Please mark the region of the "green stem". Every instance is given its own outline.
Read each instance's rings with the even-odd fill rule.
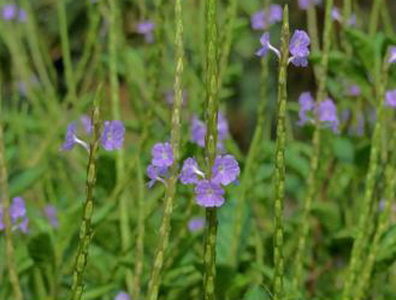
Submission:
[[[22,292],[15,262],[14,248],[11,230],[11,221],[9,209],[10,205],[9,191],[8,180],[8,176],[6,164],[6,158],[4,137],[3,128],[3,117],[1,96],[2,90],[0,87],[0,187],[2,192],[2,196],[1,200],[3,211],[3,216],[5,228],[6,252],[6,259],[8,266],[9,276],[11,285],[13,289],[15,300],[23,300],[23,296]]]
[[[73,69],[71,60],[71,56],[69,43],[68,32],[67,19],[65,7],[65,0],[58,0],[57,3],[57,11],[59,22],[62,53],[63,63],[65,68],[66,82],[68,90],[69,101],[73,103],[77,102],[76,86],[75,79],[73,73]]]
[[[381,7],[383,4],[383,0],[374,0],[373,7],[371,11],[369,27],[369,36],[373,38],[375,35],[377,30],[378,24],[378,18],[380,13]]]
[[[311,41],[311,49],[316,52],[320,50],[319,40],[318,30],[317,19],[316,8],[313,2],[311,1],[307,11],[307,25],[308,31]]]
[[[180,157],[180,140],[181,118],[181,112],[183,100],[183,80],[184,58],[183,30],[182,9],[181,0],[176,0],[175,5],[175,20],[176,24],[175,49],[175,61],[174,102],[172,112],[172,117],[171,144],[174,157],[174,161],[170,171],[171,176],[167,181],[166,192],[164,202],[164,212],[160,230],[160,234],[154,258],[153,270],[150,278],[147,296],[147,300],[157,300],[161,281],[161,274],[164,263],[164,256],[169,243],[169,237],[171,229],[171,219],[174,200],[176,192],[176,184],[178,180],[178,165]]]
[[[349,300],[352,298],[352,294],[355,282],[358,277],[360,277],[360,273],[362,258],[365,248],[365,242],[369,231],[367,230],[370,220],[372,201],[376,180],[379,156],[381,148],[381,134],[383,129],[384,107],[385,91],[388,79],[388,70],[389,66],[386,57],[381,72],[376,71],[375,78],[377,89],[376,93],[377,105],[377,118],[375,122],[373,135],[371,141],[371,146],[368,170],[366,176],[365,188],[361,211],[359,215],[358,227],[356,232],[356,236],[354,241],[348,270],[346,275],[344,289],[343,288],[342,300]]]
[[[92,118],[92,123],[94,128],[92,140],[90,144],[89,157],[87,170],[86,189],[86,199],[83,210],[82,222],[80,227],[79,240],[73,273],[73,281],[71,291],[70,300],[80,300],[82,297],[84,286],[84,273],[86,268],[88,256],[88,250],[92,235],[92,228],[91,223],[94,206],[94,201],[93,194],[96,181],[97,167],[97,152],[99,147],[100,139],[101,120],[99,102],[99,91],[96,96]]]
[[[293,285],[295,292],[300,290],[305,277],[303,273],[303,269],[307,238],[308,238],[310,225],[309,221],[312,204],[316,192],[317,180],[317,174],[320,151],[320,140],[321,138],[320,125],[316,116],[315,128],[312,139],[312,143],[313,151],[310,162],[310,168],[307,180],[307,190],[303,205],[302,215],[300,216],[299,223],[299,231],[297,251],[295,261],[295,272],[293,280]],[[323,45],[322,58],[320,67],[317,69],[318,73],[318,88],[316,100],[318,106],[326,98],[326,84],[328,64],[328,59],[330,48],[332,23],[331,16],[331,12],[333,4],[333,0],[328,0],[326,3],[325,28],[324,27]]]
[[[288,48],[289,40],[289,19],[288,6],[286,5],[283,12],[283,21],[281,37],[281,45],[279,63],[278,92],[278,112],[276,134],[275,172],[275,198],[274,207],[275,221],[274,244],[274,266],[273,291],[273,300],[280,300],[284,298],[284,289],[283,285],[284,269],[283,244],[284,233],[283,222],[283,213],[285,194],[285,165],[284,156],[286,140],[285,121],[287,97],[287,71],[289,52]]]

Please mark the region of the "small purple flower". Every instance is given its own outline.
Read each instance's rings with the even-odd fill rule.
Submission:
[[[28,233],[28,226],[29,220],[27,216],[27,213],[25,203],[23,199],[19,197],[15,197],[12,202],[10,206],[9,210],[11,221],[11,225],[13,226],[12,230],[18,229],[22,231],[24,233]],[[0,205],[0,231],[5,229],[5,225],[3,221],[3,209]]]
[[[122,148],[124,142],[125,128],[122,121],[118,121],[117,120],[113,121],[105,121],[104,123],[104,127],[101,140],[101,144],[104,149],[108,151],[117,150]]]
[[[200,217],[195,217],[197,218],[192,218],[188,223],[188,228],[190,232],[196,232],[202,230],[205,224],[205,222],[204,218]]]
[[[147,174],[150,179],[150,180],[147,185],[149,189],[150,188],[154,185],[156,181],[159,181],[165,184],[166,184],[165,180],[164,178],[168,176],[168,167],[160,167],[150,164],[147,168]]]
[[[271,5],[269,11],[269,22],[271,25],[277,22],[278,22],[282,21],[283,11],[281,6],[279,5]]]
[[[140,22],[137,26],[137,31],[139,34],[143,34],[147,43],[153,43],[154,40],[153,31],[155,27],[155,25],[152,21],[148,20],[147,20]]]
[[[2,16],[3,20],[8,21],[12,20],[16,17],[18,12],[18,8],[16,5],[12,4],[2,5]]]
[[[292,57],[292,59],[290,61],[294,66],[299,67],[307,67],[308,63],[307,57]]]
[[[218,139],[221,140],[225,140],[228,136],[229,134],[229,130],[228,123],[226,119],[220,111],[218,114],[218,127],[217,125],[218,133]]]
[[[205,147],[205,143],[206,127],[205,123],[200,120],[199,120],[197,116],[193,116],[191,123],[191,129],[192,141],[194,142],[201,147]]]
[[[396,89],[394,90],[390,90],[386,92],[385,97],[385,105],[388,106],[392,107],[396,107]]]
[[[350,26],[356,27],[357,23],[357,17],[356,13],[353,13],[349,19],[347,23]]]
[[[298,0],[298,4],[300,9],[303,10],[307,10],[311,4],[316,5],[321,3],[321,0]]]
[[[195,184],[199,181],[198,176],[202,177],[203,178],[205,177],[204,174],[199,168],[198,164],[195,159],[191,158],[189,158],[184,161],[182,169],[180,176],[180,179],[183,184]]]
[[[390,63],[395,63],[396,61],[396,46],[392,46],[391,48],[390,46],[389,53],[389,63],[392,64]]]
[[[201,180],[203,181],[198,182],[195,189],[196,197],[197,204],[204,207],[219,207],[223,205],[224,204],[224,200],[223,196],[225,193],[220,184],[217,184],[211,181],[205,180]]]
[[[20,9],[18,13],[18,21],[22,22],[26,22],[27,20],[27,14],[25,10],[21,9]]]
[[[308,35],[305,31],[301,30],[295,30],[295,31],[291,39],[289,46],[289,50],[291,54],[295,57],[301,58],[305,58],[309,55],[310,51],[309,52],[310,39]]]
[[[131,300],[131,297],[126,292],[122,291],[118,293],[114,299],[115,300]]]
[[[307,116],[307,113],[312,112],[314,112],[313,111],[315,107],[315,103],[313,98],[310,92],[305,92],[300,95],[300,96],[298,100],[300,105],[299,116],[300,119],[298,123],[301,126],[313,119]]]
[[[361,95],[361,90],[359,86],[355,84],[349,87],[349,91],[348,92],[350,96],[357,97]]]
[[[76,144],[80,144],[82,146],[88,151],[89,151],[89,147],[87,143],[79,139],[76,134],[77,128],[77,122],[73,121],[74,122],[69,123],[66,134],[64,143],[63,144],[61,148],[64,151],[68,151],[73,149]]]
[[[342,18],[341,13],[340,13],[338,8],[334,7],[331,12],[331,16],[334,21],[342,22]]]
[[[257,30],[264,30],[267,28],[267,24],[265,18],[265,14],[264,10],[260,10],[252,15],[251,20],[251,25],[252,29]]]
[[[46,205],[44,209],[45,216],[47,217],[50,224],[53,228],[58,228],[59,226],[59,220],[58,220],[56,207],[52,205]]]
[[[154,166],[161,167],[168,167],[172,165],[174,161],[174,158],[172,149],[171,145],[167,142],[168,143],[159,143],[155,144],[152,150],[152,163]]]
[[[87,135],[91,135],[93,130],[93,127],[90,116],[84,115],[82,116],[81,116],[80,120],[84,130]]]
[[[333,101],[329,98],[320,103],[318,110],[318,120],[322,122],[330,125],[335,133],[338,131],[338,125],[339,121],[337,115],[337,108]]]
[[[212,182],[217,184],[221,184],[225,186],[235,181],[240,173],[240,169],[238,163],[235,158],[231,155],[226,155],[224,156],[218,156],[215,160],[214,164],[212,168]]]
[[[260,39],[260,42],[262,46],[256,53],[257,56],[262,57],[266,56],[270,47],[270,34],[267,32],[263,34]]]

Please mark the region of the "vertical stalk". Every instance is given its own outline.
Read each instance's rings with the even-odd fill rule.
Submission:
[[[341,300],[351,300],[355,282],[360,275],[362,260],[365,248],[365,241],[367,238],[368,233],[367,228],[370,222],[372,200],[375,186],[379,160],[379,155],[381,148],[381,136],[383,128],[385,91],[387,82],[388,63],[386,57],[381,71],[376,65],[375,76],[375,84],[377,88],[376,92],[377,104],[377,117],[375,122],[373,135],[371,141],[371,146],[368,170],[366,176],[365,188],[361,211],[359,215],[358,226],[355,239],[353,245],[349,266],[347,272],[342,296]]]
[[[368,257],[365,260],[363,270],[361,270],[361,266],[362,262],[361,258],[366,248],[364,244],[366,237],[368,224],[371,224],[370,217],[370,210],[378,165],[378,158],[381,146],[381,134],[383,130],[385,91],[388,80],[388,70],[389,68],[388,57],[385,57],[380,75],[377,75],[377,84],[378,88],[377,95],[377,102],[378,116],[375,124],[370,155],[369,169],[367,174],[366,181],[365,197],[363,204],[363,210],[360,216],[357,234],[353,246],[349,268],[346,279],[343,294],[343,300],[347,300],[352,299],[357,300],[362,298],[374,264],[379,241],[387,226],[394,196],[395,181],[394,156],[391,152],[392,157],[391,162],[387,163],[385,170],[385,199],[386,203],[384,211],[381,213],[377,229],[375,232],[373,240],[370,245]],[[396,133],[394,133],[390,142],[390,151],[394,149]]]
[[[99,91],[95,98],[94,109],[92,114],[93,134],[89,149],[89,157],[87,169],[86,190],[86,199],[83,210],[82,222],[80,227],[79,240],[73,273],[73,280],[70,298],[72,300],[80,300],[82,297],[84,286],[84,274],[87,263],[89,245],[92,237],[92,228],[91,223],[94,207],[94,199],[93,194],[96,181],[97,167],[97,153],[100,141],[101,120],[100,113],[100,94]]]
[[[108,46],[109,58],[110,94],[111,98],[112,114],[113,119],[117,120],[121,120],[121,114],[120,91],[119,86],[117,65],[118,61],[119,41],[118,37],[119,33],[119,15],[118,1],[114,0],[110,0],[109,3],[110,12],[109,19],[109,41]],[[119,211],[120,225],[121,243],[122,251],[125,252],[130,248],[131,240],[129,227],[128,200],[125,194],[121,193],[119,200]],[[125,158],[124,149],[120,149],[116,155],[117,180],[122,180],[125,174],[124,164]],[[126,269],[126,284],[129,295],[133,293],[133,275],[130,269]]]
[[[246,157],[245,165],[240,187],[241,189],[240,195],[237,199],[237,202],[235,212],[234,234],[230,246],[230,261],[235,265],[238,257],[237,254],[241,234],[243,217],[243,206],[245,202],[247,193],[250,187],[252,172],[256,161],[257,155],[259,152],[264,132],[265,124],[265,110],[267,103],[268,63],[268,56],[263,56],[261,60],[260,89],[260,98],[257,113],[257,122],[247,156]],[[269,12],[270,0],[264,0],[264,11]]]
[[[381,7],[383,3],[383,0],[374,0],[373,7],[371,11],[369,26],[369,36],[373,38],[375,35],[377,30],[378,24],[378,19]]]
[[[0,88],[0,188],[2,192],[1,204],[3,211],[3,216],[5,228],[6,252],[6,259],[8,267],[9,276],[11,285],[13,289],[14,296],[16,300],[23,300],[23,296],[22,292],[15,262],[14,251],[14,247],[12,238],[11,227],[11,221],[9,208],[10,206],[9,190],[8,181],[8,175],[7,171],[6,162],[5,146],[3,128],[3,116],[1,96],[2,92],[1,85]]]
[[[283,12],[283,22],[281,36],[281,44],[279,64],[278,91],[278,113],[276,133],[275,173],[275,198],[274,207],[275,221],[274,244],[274,264],[273,293],[273,300],[280,300],[284,298],[284,289],[283,285],[284,269],[283,244],[284,233],[283,222],[283,212],[285,193],[285,164],[284,157],[286,138],[285,122],[287,95],[287,71],[289,51],[288,48],[290,32],[289,34],[288,6],[286,5]]]
[[[313,153],[310,162],[310,168],[307,180],[307,190],[303,205],[302,215],[300,216],[298,229],[300,229],[298,239],[298,243],[295,264],[295,271],[293,281],[293,287],[296,293],[300,289],[304,279],[303,269],[307,238],[308,238],[310,225],[309,220],[312,204],[316,191],[317,182],[316,181],[320,151],[320,141],[321,137],[320,130],[320,125],[316,115],[315,127],[312,140]],[[323,45],[322,58],[320,66],[317,70],[318,74],[318,87],[316,103],[317,106],[326,98],[326,81],[327,77],[328,61],[331,39],[331,31],[332,27],[331,12],[333,4],[333,0],[326,1],[325,23],[323,39]]]
[[[76,87],[75,78],[74,78],[72,65],[68,34],[67,18],[65,8],[65,0],[57,0],[57,12],[59,21],[61,42],[62,54],[63,62],[65,69],[66,80],[68,91],[69,101],[73,103],[77,102]]]
[[[205,0],[205,28],[206,76],[206,117],[207,133],[205,139],[205,149],[208,160],[208,167],[206,172],[207,178],[211,178],[211,170],[216,157],[218,132],[217,133],[218,105],[218,87],[219,83],[218,74],[218,42],[217,19],[217,0]],[[217,212],[216,208],[206,208],[206,222],[204,248],[204,262],[203,291],[205,300],[213,300],[215,296],[216,262],[216,247],[217,225]]]
[[[307,11],[307,26],[309,35],[311,39],[311,49],[316,52],[320,50],[319,39],[318,30],[317,19],[316,8],[313,2],[314,1],[310,1],[310,4]]]
[[[180,139],[181,117],[181,112],[183,100],[183,82],[184,56],[182,9],[181,0],[176,0],[175,5],[175,20],[176,24],[175,49],[175,61],[174,102],[172,112],[172,119],[171,142],[174,158],[174,163],[171,167],[170,173],[170,177],[167,181],[166,192],[164,202],[164,212],[160,230],[160,235],[155,254],[153,268],[149,284],[147,299],[150,300],[157,300],[161,281],[161,274],[164,263],[164,258],[166,250],[168,246],[171,227],[171,217],[173,208],[173,204],[176,191],[176,185],[178,178],[178,165],[180,157]]]

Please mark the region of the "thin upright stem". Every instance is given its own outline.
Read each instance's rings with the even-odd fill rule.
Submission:
[[[381,8],[383,4],[383,0],[374,0],[373,7],[371,11],[369,26],[369,35],[370,37],[374,37],[376,33],[378,25],[378,20]]]
[[[283,285],[284,277],[284,268],[283,245],[284,234],[283,213],[285,194],[285,152],[286,138],[285,121],[287,97],[287,70],[289,54],[288,46],[290,34],[289,31],[289,19],[288,6],[285,6],[283,12],[283,22],[281,36],[281,47],[279,63],[278,90],[278,111],[276,133],[275,173],[275,196],[274,207],[275,221],[274,244],[274,265],[273,290],[273,300],[282,300],[284,297],[284,289]]]
[[[313,200],[316,192],[317,180],[317,174],[320,152],[320,143],[321,135],[319,122],[316,117],[315,127],[312,139],[313,153],[310,162],[310,168],[307,180],[307,190],[303,205],[302,214],[299,220],[299,230],[298,243],[295,264],[295,271],[293,279],[293,287],[296,292],[300,290],[305,277],[303,273],[304,260],[306,248],[306,244],[309,233],[310,224],[309,219]],[[326,5],[325,26],[324,30],[322,58],[320,66],[317,70],[318,72],[318,88],[316,100],[318,106],[326,98],[326,84],[328,63],[329,49],[330,51],[332,21],[331,18],[331,12],[333,4],[333,0],[327,0]]]
[[[149,284],[147,296],[147,300],[157,300],[161,281],[161,274],[163,267],[165,254],[169,243],[169,239],[171,228],[171,220],[174,200],[176,192],[176,185],[178,178],[178,165],[180,157],[180,140],[181,118],[181,112],[183,100],[183,81],[184,59],[183,29],[182,10],[181,0],[176,0],[175,5],[175,21],[176,25],[175,48],[175,63],[174,100],[171,123],[172,123],[171,138],[171,144],[174,158],[174,162],[170,171],[170,177],[167,181],[164,203],[164,210],[162,222],[160,228],[160,234],[154,258],[154,262]]]
[[[13,240],[11,230],[10,203],[9,192],[8,179],[8,175],[6,163],[5,145],[4,141],[3,124],[2,98],[2,90],[0,87],[0,188],[2,192],[1,203],[3,211],[3,216],[5,228],[6,252],[6,259],[8,267],[9,276],[11,285],[13,289],[14,296],[16,300],[23,300],[23,296],[21,287],[15,262]]]

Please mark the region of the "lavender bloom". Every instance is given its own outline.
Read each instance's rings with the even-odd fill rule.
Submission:
[[[252,29],[257,30],[264,30],[268,28],[268,26],[276,23],[282,20],[282,13],[283,15],[282,7],[279,5],[271,5],[269,9],[269,16],[267,16],[267,13],[263,10],[261,10],[252,15],[251,19],[251,23]]]
[[[77,127],[77,123],[74,121],[68,124],[65,140],[61,148],[64,151],[68,151],[73,149],[76,144],[80,144],[81,145],[88,151],[89,151],[89,147],[87,143],[79,139],[76,134]]]
[[[270,38],[270,34],[267,32],[263,34],[260,39],[260,42],[262,46],[256,53],[257,56],[262,57],[266,56],[270,47],[270,41],[269,43]]]
[[[2,5],[2,16],[3,20],[8,21],[13,20],[17,15],[18,7],[15,5],[12,4]]]
[[[355,84],[349,87],[349,91],[348,91],[350,96],[352,96],[357,97],[361,95],[361,91],[359,87]]]
[[[306,57],[308,56],[310,52],[308,48],[310,44],[310,39],[308,35],[305,31],[301,30],[295,30],[295,31],[292,37],[289,45],[289,49],[292,55],[298,57]]]
[[[101,140],[102,147],[106,150],[109,151],[121,149],[123,145],[125,132],[125,128],[122,122],[123,121],[119,121],[115,120],[117,121],[105,121],[104,123],[104,127]]]
[[[332,128],[333,132],[337,132],[338,130],[338,123],[339,123],[337,115],[337,108],[333,101],[329,98],[320,103],[318,110],[318,117],[319,121],[329,124]]]
[[[219,112],[218,115],[218,127],[217,125],[218,133],[218,139],[220,140],[224,140],[228,137],[229,133],[229,129],[227,120],[225,118],[221,112]]]
[[[115,300],[131,300],[131,298],[126,292],[122,291],[118,293],[114,299]]]
[[[386,92],[385,99],[385,105],[388,106],[392,107],[396,107],[396,89],[394,90],[390,90]]]
[[[205,224],[205,220],[201,217],[196,217],[191,219],[188,224],[188,228],[190,232],[196,232],[202,230]]]
[[[191,133],[192,141],[196,143],[199,146],[203,148],[205,147],[206,126],[205,123],[200,120],[199,120],[197,116],[193,116],[191,123]],[[219,141],[217,147],[221,150],[223,146],[222,141],[226,139],[228,137],[229,133],[229,129],[227,120],[224,118],[223,114],[219,112],[218,117],[218,123],[217,127],[218,131],[218,137]]]
[[[313,98],[310,92],[305,92],[300,95],[299,100],[298,100],[300,105],[299,116],[300,119],[298,123],[301,126],[308,122],[311,119],[307,117],[307,113],[313,111],[315,107],[315,103]]]
[[[334,21],[342,22],[342,18],[341,13],[340,13],[338,8],[334,7],[331,12],[331,16]]]
[[[195,159],[191,158],[189,158],[184,161],[182,169],[180,176],[180,181],[181,179],[182,184],[195,184],[199,181],[198,179],[198,175],[202,177],[203,178],[205,177],[203,173],[199,168],[198,164]]]
[[[269,15],[269,22],[271,25],[277,22],[278,22],[282,21],[283,11],[281,6],[279,5],[271,5],[269,11],[270,11]]]
[[[391,46],[389,52],[390,52],[389,59],[389,63],[392,64],[390,63],[395,63],[396,61],[396,46]]]
[[[308,61],[306,57],[293,57],[290,61],[294,66],[299,67],[307,67],[308,63]]]
[[[90,116],[84,115],[82,116],[81,116],[80,120],[84,130],[87,135],[91,135],[93,130],[93,127]]]
[[[152,157],[153,155],[152,163],[154,166],[161,167],[168,167],[172,165],[174,161],[173,153],[171,145],[168,143],[158,143],[153,147],[152,152]]]
[[[18,229],[25,233],[28,233],[28,226],[29,220],[27,216],[27,213],[25,203],[23,199],[19,197],[15,197],[12,202],[10,206],[9,210],[11,221],[11,225],[14,225],[13,230]],[[3,209],[0,205],[0,230],[4,230],[5,226],[3,222]]]
[[[212,182],[217,184],[221,184],[225,186],[236,180],[240,173],[240,169],[238,163],[232,155],[226,155],[224,156],[218,156],[215,160],[212,170],[213,175],[212,178]]]
[[[267,28],[267,24],[265,18],[265,14],[264,10],[261,10],[252,15],[251,20],[251,25],[252,29],[257,30],[263,30]]]
[[[219,207],[223,205],[224,204],[224,200],[223,196],[225,193],[220,184],[217,184],[211,181],[205,180],[203,180],[197,183],[195,190],[197,204],[204,207]]]
[[[18,15],[18,21],[22,22],[26,22],[27,20],[27,14],[25,10],[21,9],[20,8]]]
[[[58,220],[56,207],[52,205],[46,205],[44,209],[45,214],[49,221],[50,225],[54,228],[58,228],[59,226],[59,220]]]
[[[148,20],[147,20],[139,23],[137,27],[137,31],[139,34],[143,34],[147,43],[153,43],[154,40],[153,31],[155,27],[155,25],[152,21]]]
[[[166,184],[164,178],[168,176],[168,167],[161,167],[155,166],[151,164],[147,168],[147,174],[150,179],[150,180],[147,185],[149,187],[147,188],[152,188],[156,181],[159,181],[165,184]]]

